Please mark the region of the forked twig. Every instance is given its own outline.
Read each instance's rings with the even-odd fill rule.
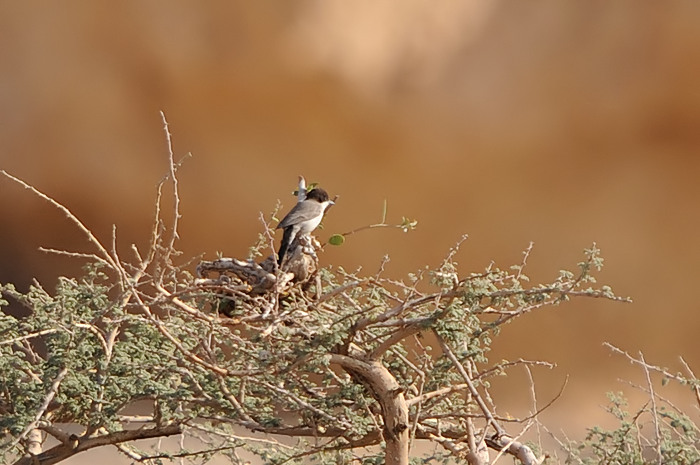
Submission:
[[[87,237],[89,241],[96,247],[101,257],[102,261],[106,262],[113,270],[119,274],[121,280],[124,278],[124,271],[101,243],[87,227],[66,207],[46,194],[40,191],[36,188],[28,184],[22,180],[8,173],[4,170],[0,170],[0,174],[5,176],[41,198],[47,201],[56,208],[63,212],[69,220],[75,224]]]

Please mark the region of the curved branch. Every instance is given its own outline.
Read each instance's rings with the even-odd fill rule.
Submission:
[[[386,465],[408,465],[409,425],[408,410],[403,391],[396,380],[386,367],[377,361],[366,361],[339,354],[329,354],[330,363],[337,364],[366,383],[369,389],[381,406],[384,428],[383,434],[386,447]]]

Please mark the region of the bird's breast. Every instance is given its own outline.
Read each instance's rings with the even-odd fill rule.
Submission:
[[[305,221],[300,224],[300,232],[305,235],[310,233],[318,227],[322,219],[322,215],[317,216],[319,217]]]

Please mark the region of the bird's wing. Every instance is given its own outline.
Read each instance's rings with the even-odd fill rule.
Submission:
[[[284,228],[310,220],[322,214],[322,205],[319,203],[314,201],[308,203],[306,201],[296,204],[292,210],[286,215],[278,225],[276,229]]]

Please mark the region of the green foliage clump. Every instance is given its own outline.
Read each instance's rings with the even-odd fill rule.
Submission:
[[[660,406],[655,412],[652,408],[651,401],[634,413],[630,413],[627,408],[627,402],[621,393],[608,393],[610,403],[606,410],[620,423],[618,427],[610,430],[599,427],[590,428],[584,440],[580,442],[572,441],[565,445],[568,455],[565,463],[585,465],[601,464],[620,465],[645,465],[651,463],[686,465],[696,464],[700,459],[698,428],[686,414],[666,406]]]

